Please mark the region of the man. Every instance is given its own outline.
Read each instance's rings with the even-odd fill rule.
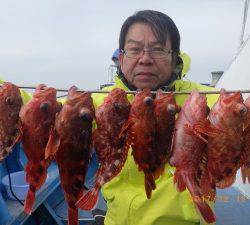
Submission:
[[[189,57],[185,54],[180,53],[180,37],[178,29],[170,17],[160,12],[149,10],[140,11],[127,18],[121,29],[119,41],[119,71],[113,86],[105,88],[105,90],[111,90],[118,87],[127,90],[134,90],[146,88],[153,90],[160,88],[164,90],[179,91],[190,91],[195,88],[199,90],[213,90],[209,87],[203,86],[199,84],[182,80],[189,68],[190,61]],[[131,149],[127,160],[119,175],[103,186],[102,191],[103,195],[107,202],[107,213],[105,219],[105,225],[191,225],[200,224],[200,219],[195,209],[188,191],[178,193],[175,188],[173,182],[173,168],[166,164],[165,173],[156,182],[158,187],[153,191],[151,200],[147,200],[144,188],[144,174],[139,172],[131,155]],[[99,94],[92,94],[96,107],[102,104],[105,95]],[[179,105],[183,105],[187,95],[177,95],[176,100]],[[215,102],[217,97],[209,95],[207,97],[209,107]],[[133,96],[128,94],[128,99],[132,102]]]

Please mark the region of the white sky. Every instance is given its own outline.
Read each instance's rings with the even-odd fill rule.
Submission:
[[[35,85],[39,83],[43,83],[60,88],[68,88],[75,83],[79,88],[92,89],[98,88],[100,84],[106,83],[108,76],[108,69],[111,62],[111,55],[118,46],[120,28],[124,20],[136,11],[144,9],[154,9],[168,14],[176,23],[181,35],[181,49],[190,55],[192,59],[191,70],[187,78],[199,82],[211,82],[211,71],[220,70],[226,70],[237,51],[241,31],[244,0],[238,0],[178,0],[128,0],[124,1],[70,0],[44,0],[40,1],[28,0],[0,0],[0,76],[19,85]],[[250,31],[248,23],[245,34],[245,39]]]

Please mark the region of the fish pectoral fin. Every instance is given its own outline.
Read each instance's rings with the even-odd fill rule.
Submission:
[[[21,136],[22,136],[25,130],[25,125],[21,122],[20,121],[20,125],[19,129]]]
[[[123,138],[123,137],[129,130],[133,125],[134,124],[130,119],[128,122],[124,124],[119,135],[119,139]]]
[[[99,197],[98,192],[99,194],[99,188],[95,188],[95,187],[92,189],[87,191],[83,191],[83,192],[79,199],[76,203],[76,206],[81,209],[84,210],[92,210],[96,208],[98,201]]]
[[[185,130],[187,134],[195,135],[197,137],[203,141],[203,142],[208,143],[205,137],[203,137],[203,133],[202,133],[198,130],[195,129],[195,126],[192,126],[188,124],[185,124]]]
[[[33,207],[35,203],[35,192],[33,191],[29,188],[26,198],[24,205],[24,212],[27,214],[31,214]]]
[[[49,139],[45,150],[45,159],[49,159],[48,158],[55,155],[60,145],[60,139],[57,134],[57,133],[53,128],[50,133]]]
[[[185,124],[184,129],[185,129],[185,133],[190,135],[194,135],[200,137],[201,135],[201,133],[200,132],[195,130],[193,125],[187,124]]]
[[[196,123],[193,128],[194,128],[195,131],[206,135],[210,137],[215,137],[221,134],[222,132],[223,134],[223,131],[217,128],[212,125],[211,124],[209,120],[205,119],[203,120],[202,120]]]
[[[19,134],[18,134],[13,142],[12,146],[10,147],[12,148],[19,142],[21,141],[22,137],[22,133],[20,129],[19,130]]]
[[[191,125],[186,123],[184,127],[185,131],[185,133],[190,134],[194,134],[193,130],[193,126],[191,126]]]

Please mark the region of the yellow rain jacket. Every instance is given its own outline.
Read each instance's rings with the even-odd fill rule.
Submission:
[[[173,183],[173,176],[174,168],[171,168],[169,164],[166,165],[164,174],[156,182],[157,188],[152,193],[152,197],[149,201],[146,197],[144,185],[144,174],[138,171],[138,169],[131,154],[131,148],[130,150],[126,162],[120,174],[107,183],[102,188],[102,192],[104,197],[107,202],[107,206],[108,210],[105,219],[105,225],[195,225],[200,224],[200,218],[197,213],[188,190],[181,193],[177,192]],[[203,90],[215,90],[212,88],[188,81],[181,80],[189,69],[190,59],[187,54],[180,54],[182,63],[176,66],[177,73],[179,69],[178,79],[174,81],[170,86],[177,91],[190,91],[194,89]],[[118,87],[128,91],[128,89],[117,75],[115,78],[115,84],[109,87],[105,87],[104,90],[111,90]],[[105,94],[93,94],[92,96],[96,107],[100,106],[103,102]],[[207,95],[208,105],[211,107],[217,99],[218,95]],[[179,105],[183,105],[183,104],[188,95],[177,95],[176,100]],[[128,95],[128,99],[132,101],[134,95]]]

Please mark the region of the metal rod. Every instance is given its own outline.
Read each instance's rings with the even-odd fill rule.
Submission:
[[[162,92],[166,94],[168,93],[172,93],[178,95],[186,95],[191,93],[191,91],[164,91]],[[110,92],[111,91],[95,90],[82,90],[80,89],[76,91],[83,92],[97,93],[101,93],[105,94]],[[204,94],[220,94],[220,90],[216,90],[212,91],[199,91],[199,93]],[[226,90],[225,93],[234,93],[240,91],[242,93],[250,93],[250,90]],[[36,87],[32,86],[18,86],[19,88],[24,89],[36,89]],[[68,90],[66,89],[57,88],[55,89],[59,92],[68,92]],[[128,94],[135,94],[138,92],[136,91],[124,91]],[[151,91],[151,93],[156,93],[156,91]]]
[[[178,95],[186,95],[191,93],[191,91],[164,91],[162,92],[166,94],[168,93],[172,93]],[[82,90],[80,89],[76,91],[82,92],[99,93],[106,94],[110,92],[111,91],[95,90]],[[217,90],[213,91],[199,91],[199,93],[204,94],[220,94],[220,90]],[[250,93],[250,90],[226,90],[225,93],[234,93],[240,91],[242,93]],[[136,91],[124,91],[128,94],[135,94],[138,92]],[[57,91],[64,92],[68,92],[68,90],[64,89],[57,89]],[[151,93],[155,93],[158,91],[151,91]],[[22,88],[28,88],[26,87],[19,87]]]
[[[18,86],[18,88],[25,89],[31,89],[35,90],[37,88],[33,86]],[[69,92],[67,91],[69,90],[65,89],[56,88],[57,91],[64,92]],[[80,91],[80,90],[79,89],[79,91]]]
[[[162,92],[166,94],[168,93],[172,93],[178,95],[186,95],[191,93],[191,91],[164,91]],[[240,91],[242,93],[250,93],[250,90],[227,90],[229,91],[225,91],[225,93],[234,93]],[[199,91],[200,94],[220,94],[220,93],[219,89],[218,91]],[[91,93],[108,93],[111,91],[101,91],[95,90],[97,91],[88,91]],[[126,91],[127,94],[135,94],[138,92],[136,91]],[[151,93],[157,93],[157,91],[151,91]]]

